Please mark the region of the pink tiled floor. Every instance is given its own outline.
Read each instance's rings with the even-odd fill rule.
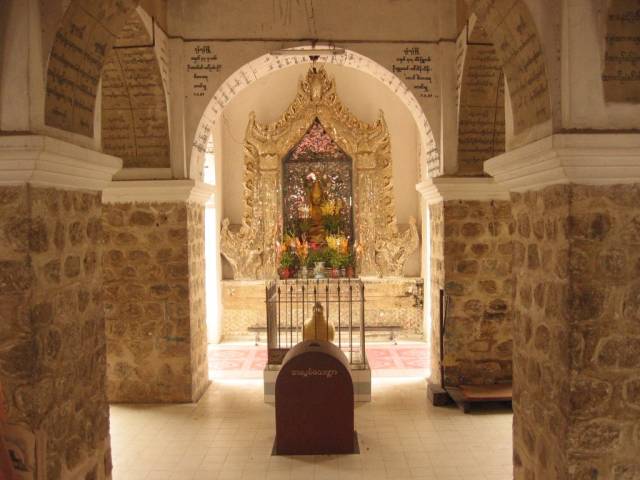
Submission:
[[[428,352],[426,343],[416,342],[402,342],[397,345],[389,343],[371,343],[367,345],[366,350],[369,363],[373,376],[386,377],[427,376],[428,360]],[[209,365],[211,378],[261,378],[263,369],[267,360],[266,346],[262,345],[256,346],[249,343],[224,343],[209,346]]]

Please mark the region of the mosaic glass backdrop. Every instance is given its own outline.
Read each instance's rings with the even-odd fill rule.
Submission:
[[[301,209],[309,205],[309,196],[313,183],[316,179],[320,181],[325,201],[339,201],[343,206],[340,217],[340,227],[343,234],[349,237],[353,242],[353,198],[352,163],[351,159],[333,140],[326,132],[317,118],[307,132],[296,146],[291,149],[284,159],[283,168],[283,221],[284,233],[300,234],[299,224],[301,215]]]

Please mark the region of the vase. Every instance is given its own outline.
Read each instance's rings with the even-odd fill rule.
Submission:
[[[354,277],[355,272],[353,266],[348,266],[346,269],[346,275],[349,279],[350,278]]]
[[[313,274],[314,272],[314,278],[319,279],[326,278],[324,262],[322,261],[320,262],[315,262],[314,265],[314,269]]]
[[[309,278],[308,277],[308,270],[307,266],[302,266],[300,269],[300,278],[305,279]]]

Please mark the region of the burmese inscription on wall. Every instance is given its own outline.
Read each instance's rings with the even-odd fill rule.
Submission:
[[[607,22],[606,47],[604,71],[602,76],[606,101],[615,102],[640,103],[640,0],[613,0],[608,11]]]
[[[93,120],[96,96],[103,63],[115,39],[113,32],[119,32],[136,3],[134,0],[108,0],[104,2],[72,2],[65,14],[60,27],[56,34],[48,65],[45,104],[45,123],[50,126],[87,136],[93,136]]]
[[[132,113],[130,107],[126,81],[123,70],[115,53],[112,53],[104,64],[102,94],[102,144],[105,152],[122,158],[126,165],[135,156],[135,140]]]
[[[159,68],[153,47],[132,47],[130,48],[115,48],[105,66],[103,84],[103,147],[105,152],[121,157],[125,168],[138,167],[169,167],[169,147],[168,124],[165,94]]]
[[[191,91],[193,96],[200,97],[206,96],[210,88],[209,83],[214,84],[211,80],[212,75],[220,72],[223,67],[218,60],[218,55],[210,45],[204,44],[194,44],[192,47],[192,52],[187,65],[187,71],[191,78]]]
[[[467,45],[466,56],[461,85],[459,116],[458,164],[458,175],[483,175],[483,162],[488,159],[504,151],[505,136],[504,131],[504,82],[501,66],[494,49],[491,45]]]
[[[401,51],[400,55],[396,57],[391,67],[392,72],[404,81],[418,99],[424,99],[433,97],[432,85],[433,81],[433,72],[431,55],[423,53],[421,53],[421,48],[417,46],[407,46]]]
[[[545,122],[551,119],[550,101],[544,53],[540,44],[534,23],[526,5],[520,0],[497,2],[493,0],[468,0],[471,10],[477,14],[481,23],[489,32],[506,77],[513,109],[514,132],[518,134],[531,127]]]

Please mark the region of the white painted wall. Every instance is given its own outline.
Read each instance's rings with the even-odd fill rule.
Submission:
[[[347,67],[326,65],[327,72],[336,79],[338,94],[345,105],[361,120],[371,122],[377,119],[378,111],[382,108],[390,132],[393,167],[393,180],[398,221],[402,227],[412,215],[420,223],[419,196],[414,187],[419,182],[418,163],[418,135],[416,125],[409,111],[385,85],[368,74]],[[308,67],[300,65],[275,72],[257,81],[235,97],[223,111],[222,129],[216,140],[221,163],[222,217],[229,217],[232,223],[240,223],[243,212],[243,168],[244,156],[242,147],[249,114],[253,110],[261,122],[274,122],[295,98],[299,79],[305,75]],[[417,253],[407,264],[405,275],[420,275],[420,257]]]
[[[172,0],[167,2],[169,32],[175,35],[180,34],[187,38],[251,38],[296,39],[307,38],[399,40],[436,40],[439,35],[438,14],[442,0],[360,0],[356,1],[334,0],[323,0],[319,2],[284,0]],[[443,0],[450,5],[456,5],[454,0]]]

